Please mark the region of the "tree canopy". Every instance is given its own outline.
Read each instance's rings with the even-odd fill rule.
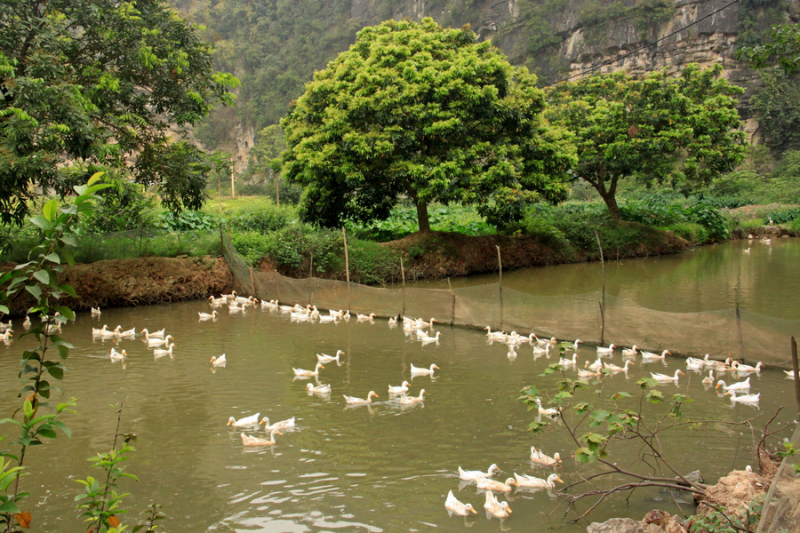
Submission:
[[[545,105],[544,92],[536,87],[536,78],[524,69],[514,69],[500,51],[485,42],[479,44],[470,29],[444,29],[428,18],[419,23],[391,20],[359,32],[356,43],[315,75],[282,123],[288,148],[282,157],[282,172],[288,180],[306,186],[300,212],[305,219],[336,227],[345,219],[364,221],[387,218],[401,195],[407,196],[417,207],[420,230],[429,230],[427,203],[434,201],[477,205],[479,213],[496,225],[520,218],[524,205],[537,200],[557,201],[565,197],[567,172],[575,160],[568,132],[550,126],[541,114]]]
[[[763,68],[769,65],[777,65],[790,77],[800,72],[800,24],[783,24],[774,26],[767,34],[764,43],[750,48],[744,48],[737,51],[737,58],[745,60],[752,66],[757,69]]]
[[[157,0],[118,2],[111,0],[45,0],[34,2],[3,0],[0,4],[0,202],[0,221],[20,223],[28,212],[28,200],[35,195],[35,187],[65,195],[100,167],[128,169],[139,183],[161,185],[162,200],[170,209],[197,208],[202,204],[208,167],[200,150],[181,140],[182,128],[197,123],[216,101],[231,103],[229,88],[239,83],[233,76],[213,71],[210,48],[198,38],[195,29]]]
[[[647,184],[668,182],[676,188],[685,192],[710,182],[724,172],[732,170],[744,157],[744,133],[740,131],[741,121],[736,108],[736,95],[743,91],[719,77],[723,67],[717,65],[704,71],[691,64],[677,76],[671,76],[665,71],[654,72],[639,80],[621,72],[594,76],[576,82],[559,85],[550,90],[548,116],[553,123],[563,125],[575,134],[579,161],[574,171],[576,177],[584,179],[597,189],[613,216],[619,218],[620,212],[616,202],[616,192],[620,179],[635,179]]]

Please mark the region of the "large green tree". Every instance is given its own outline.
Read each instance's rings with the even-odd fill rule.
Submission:
[[[346,219],[365,221],[384,219],[401,196],[407,196],[417,208],[420,231],[430,230],[427,206],[432,201],[474,204],[491,223],[500,224],[519,218],[525,205],[540,199],[556,201],[565,197],[565,176],[575,159],[568,133],[550,126],[542,115],[545,104],[543,91],[537,88],[535,76],[511,66],[503,54],[488,43],[477,43],[475,34],[468,29],[445,29],[429,18],[419,23],[393,20],[360,31],[356,42],[314,77],[281,124],[285,132],[287,148],[282,157],[282,170],[286,179],[305,186],[301,213],[305,219],[334,227]]]
[[[766,36],[763,43],[749,48],[744,48],[737,51],[737,58],[747,61],[753,68],[760,69],[772,65],[780,67],[790,77],[800,72],[800,24],[782,24],[773,26]]]
[[[652,72],[640,80],[621,72],[590,77],[576,82],[558,85],[549,91],[548,99],[551,105],[547,114],[552,122],[563,125],[575,134],[579,160],[574,172],[576,178],[585,180],[595,188],[606,203],[612,216],[619,219],[620,213],[615,194],[622,179],[635,179],[647,184],[666,182],[683,192],[705,185],[723,173],[732,170],[744,157],[744,133],[740,130],[741,122],[736,106],[741,89],[720,78],[721,65],[704,70],[690,64],[676,77],[664,71]]]
[[[69,193],[74,185],[84,182],[97,167],[127,168],[139,183],[161,185],[162,201],[172,209],[200,207],[205,187],[205,155],[181,139],[182,128],[193,125],[206,115],[214,101],[231,102],[228,88],[237,84],[236,78],[213,71],[210,48],[199,39],[194,29],[158,0],[139,0],[120,2],[113,0],[0,0],[0,221],[21,222],[28,212],[28,200],[37,193],[36,189],[63,194]]]

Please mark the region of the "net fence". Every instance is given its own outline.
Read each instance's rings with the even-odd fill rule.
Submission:
[[[764,501],[761,518],[756,533],[784,533],[800,531],[800,476],[797,471],[800,466],[797,456],[791,455],[784,458],[774,478]],[[800,427],[797,427],[790,441],[796,449],[800,449]]]
[[[517,332],[521,334],[535,333],[540,337],[555,337],[559,339],[578,339],[590,343],[612,342],[619,346],[633,346],[652,351],[670,350],[674,354],[701,356],[708,353],[715,357],[731,357],[748,361],[762,361],[768,365],[786,366],[790,360],[790,336],[800,336],[800,321],[781,320],[755,313],[730,309],[710,312],[676,313],[653,310],[624,299],[606,295],[604,321],[601,316],[599,303],[603,297],[600,291],[568,296],[540,296],[513,290],[496,283],[450,290],[410,288],[378,288],[353,283],[315,278],[298,279],[285,277],[276,272],[253,271],[238,254],[227,236],[223,235],[223,253],[232,271],[237,292],[287,304],[314,305],[321,309],[348,309],[353,313],[374,313],[381,318],[400,315],[427,319],[436,318],[439,323]]]

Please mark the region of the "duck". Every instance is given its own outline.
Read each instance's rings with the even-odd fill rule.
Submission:
[[[665,359],[667,355],[672,355],[669,350],[664,350],[660,355],[652,352],[642,351],[641,355],[643,359]]]
[[[541,464],[547,466],[553,466],[562,462],[560,455],[557,451],[552,458],[539,450],[538,450],[533,446],[531,446],[531,450],[530,461],[534,463]]]
[[[318,317],[319,318],[319,322],[320,324],[327,323],[335,323],[337,319],[333,316],[325,316],[323,315]]]
[[[306,389],[309,394],[331,394],[331,388],[330,384],[325,384],[315,385],[311,383],[307,383]]]
[[[579,378],[585,378],[598,377],[602,375],[602,373],[600,372],[588,370],[581,369],[577,369],[577,374]]]
[[[713,369],[709,371],[709,375],[702,380],[703,385],[708,385],[713,384],[714,380],[713,371],[714,373]]]
[[[578,351],[579,349],[579,344],[583,343],[583,341],[579,339],[576,339],[573,343],[571,347],[572,350],[574,351]]]
[[[542,355],[546,355],[549,359],[549,353],[551,346],[549,343],[545,345],[545,348],[541,348],[539,345],[533,346],[533,354],[541,356]]]
[[[622,355],[628,357],[635,356],[639,351],[639,349],[637,345],[633,345],[630,349],[623,349],[622,351]]]
[[[737,391],[727,391],[724,395],[731,395],[731,403],[758,403],[760,399],[760,393],[756,394],[749,394],[737,396]]]
[[[651,373],[652,378],[660,382],[673,382],[677,383],[680,375],[684,373],[679,369],[677,369],[672,377],[668,375],[659,373]]]
[[[358,313],[360,314],[357,314],[357,320],[360,321],[366,321],[373,322],[376,315],[375,313],[371,313],[368,315],[362,314]]]
[[[325,363],[334,362],[340,363],[340,356],[346,353],[341,350],[337,350],[336,356],[331,356],[323,353],[321,354],[316,354],[318,363]]]
[[[173,349],[176,345],[172,342],[167,349],[157,349],[159,348],[154,349],[153,353],[155,358],[162,357],[168,355],[172,357],[173,353]]]
[[[598,356],[597,360],[593,363],[592,362],[591,366],[587,360],[584,367],[589,369],[594,372],[599,372],[603,367],[603,363],[602,359]]]
[[[345,321],[349,322],[351,315],[348,308],[348,310],[342,316],[342,317]]]
[[[227,301],[223,298],[217,299],[212,296],[214,295],[208,296],[209,304],[212,308],[220,307]]]
[[[547,479],[538,478],[533,476],[525,475],[526,474],[520,475],[514,473],[515,480],[516,480],[519,487],[538,488],[543,488],[549,490],[555,490],[555,482],[559,482],[563,483],[563,480],[555,473],[549,475]]]
[[[265,416],[258,423],[258,425],[265,425],[265,430],[267,431],[274,430],[289,429],[295,427],[295,417],[274,423],[275,424],[270,425],[269,418]]]
[[[480,477],[487,478],[491,478],[494,474],[502,472],[496,464],[492,464],[486,472],[478,471],[467,471],[463,470],[460,466],[458,468],[459,478],[464,481],[476,481]]]
[[[555,337],[551,337],[548,341],[548,339],[540,339],[536,336],[536,344],[540,346],[554,346],[557,344],[557,340]],[[578,341],[581,342],[583,341]]]
[[[722,387],[726,391],[730,391],[732,390],[737,392],[741,391],[745,391],[750,389],[750,379],[749,376],[746,380],[728,385],[723,380],[719,380],[715,388]]]
[[[32,324],[32,323],[29,316],[26,315],[26,317],[23,323],[23,327],[25,330],[29,330],[31,328]]]
[[[419,327],[432,327],[432,326],[434,322],[438,322],[435,318],[431,318],[430,321],[426,322],[424,320],[420,319],[416,319],[415,324]]]
[[[614,373],[623,372],[627,373],[630,365],[636,365],[632,360],[626,360],[624,366],[621,367],[612,363],[604,363],[604,368]]]
[[[114,334],[107,329],[107,325],[103,324],[102,328],[92,328],[92,335],[95,336],[102,336],[106,333],[111,333],[112,335]]]
[[[243,432],[241,433],[242,443],[245,446],[272,446],[276,444],[275,435],[284,435],[276,429],[270,432],[269,439],[254,437],[247,435]]]
[[[388,390],[389,394],[400,394],[405,393],[409,390],[408,388],[409,382],[407,381],[403,381],[401,385],[402,386],[393,386],[389,385]]]
[[[486,500],[484,506],[485,509],[488,514],[496,518],[503,519],[507,518],[512,512],[507,502],[499,502],[491,491],[486,491]]]
[[[456,499],[451,489],[448,493],[445,503],[445,508],[452,514],[460,516],[468,516],[470,512],[477,515],[477,512],[470,503],[465,504]]]
[[[210,314],[208,313],[198,312],[199,318],[200,321],[207,320],[211,320],[216,319],[217,315],[217,311],[213,310]]]
[[[135,331],[135,327],[131,329],[130,330],[120,331],[115,330],[115,335],[118,339],[121,338],[134,339],[136,334]],[[118,326],[117,329],[121,330],[121,326]]]
[[[559,361],[559,365],[564,366],[575,366],[577,363],[578,353],[574,353],[572,358],[571,360],[566,358],[560,358]]]
[[[98,336],[105,339],[110,338],[116,338],[117,334],[121,332],[121,326],[117,326],[113,331],[108,330],[105,324],[102,329],[98,331]],[[46,327],[49,329],[49,323]],[[93,329],[93,335],[94,333],[94,327]]]
[[[345,395],[343,395],[345,400],[347,404],[352,405],[364,405],[372,403],[372,396],[379,397],[378,394],[371,390],[368,394],[366,399],[359,398]]]
[[[747,247],[749,248],[743,250],[743,253],[746,254],[750,254],[751,250],[751,247]]]
[[[513,478],[509,478],[504,482],[497,481],[486,477],[479,476],[476,480],[476,484],[479,489],[494,492],[510,492],[513,490],[513,486],[518,486],[517,481]]]
[[[441,331],[437,331],[435,336],[427,336],[420,339],[421,343],[424,345],[436,342],[438,344],[440,336],[441,336]]]
[[[395,317],[390,317],[388,320],[388,325],[391,326],[396,326],[397,324],[397,318]]]
[[[250,427],[259,425],[259,419],[260,413],[256,413],[256,414],[236,420],[233,416],[229,417],[228,421],[226,426],[241,427]]]
[[[598,346],[596,350],[599,355],[611,355],[616,347],[616,345],[612,343],[606,348]]]
[[[151,333],[146,328],[140,331],[142,332],[140,333],[144,334],[146,339],[153,338],[164,338],[165,334],[165,327],[160,330]]]
[[[113,348],[111,348],[110,357],[111,361],[120,361],[126,358],[127,354],[125,350],[122,350],[122,352],[118,352]]]
[[[702,370],[705,366],[705,361],[701,359],[697,359],[689,356],[686,360],[686,364],[689,369],[696,370]]]
[[[510,346],[508,351],[507,353],[507,357],[510,359],[515,359],[518,355],[516,351],[515,350],[514,346]]]
[[[500,331],[492,332],[490,326],[486,326],[485,328],[487,332],[486,336],[490,339],[495,340],[505,340],[507,336],[506,334]]]
[[[411,363],[411,375],[428,375],[433,376],[435,370],[440,368],[435,364],[431,364],[429,368],[416,367]]]
[[[538,413],[547,416],[555,416],[559,414],[558,409],[554,408],[543,408],[541,400],[542,399],[536,398],[536,402],[538,406]]]
[[[740,363],[737,361],[733,361],[732,364],[733,369],[741,373],[748,373],[753,372],[760,373],[763,366],[764,366],[762,362],[758,362],[756,366],[753,366]]]
[[[794,370],[787,370],[789,371],[784,370],[784,373],[790,378],[794,378],[795,376]]]
[[[45,334],[50,335],[55,333],[60,334],[62,333],[61,324],[57,323],[58,324],[46,324],[44,328]],[[5,333],[9,333],[13,330],[8,329]],[[118,333],[115,329],[115,334]]]
[[[13,330],[9,329],[6,329],[5,331],[0,337],[5,344],[8,345],[10,344],[13,336]]]
[[[319,370],[324,368],[323,363],[318,362],[315,367],[314,371],[307,370],[303,369],[293,368],[294,375],[298,377],[311,377],[319,375]]]
[[[167,335],[164,339],[158,338],[147,339],[145,340],[147,347],[154,347],[167,345],[170,341],[175,339],[171,335]]]
[[[226,360],[226,354],[222,354],[221,356],[217,357],[212,357],[210,361],[213,366],[225,366],[227,361]]]
[[[94,308],[96,307],[90,307],[91,318],[92,317],[100,317],[102,312],[100,307]]]
[[[406,405],[425,401],[424,400],[425,390],[422,388],[418,397],[410,396],[402,396],[400,399],[400,403]]]

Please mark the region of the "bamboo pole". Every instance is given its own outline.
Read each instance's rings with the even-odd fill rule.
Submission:
[[[400,259],[401,265],[402,287],[402,309],[401,316],[405,317],[406,290],[406,284],[404,266],[403,259],[401,255]]]
[[[605,315],[605,306],[606,278],[603,249],[600,241],[598,232],[594,231],[600,253],[602,273],[602,285],[601,302],[599,302],[601,318],[601,327],[600,344],[604,345]]]
[[[795,337],[791,337],[791,346],[792,360],[794,372],[795,393],[796,397],[796,401],[798,406],[798,410],[800,411],[800,371],[798,363],[798,354],[797,343]]]
[[[502,262],[501,253],[500,247],[496,245],[498,259],[499,273],[499,293],[500,315],[500,324],[499,328],[502,332],[503,327],[504,317],[504,308],[502,288],[503,278]]]
[[[346,267],[346,271],[347,289],[348,295],[347,306],[348,312],[350,311],[351,297],[350,277],[349,272],[349,260],[347,243],[346,238],[346,231],[344,225],[342,228],[344,248]]]

